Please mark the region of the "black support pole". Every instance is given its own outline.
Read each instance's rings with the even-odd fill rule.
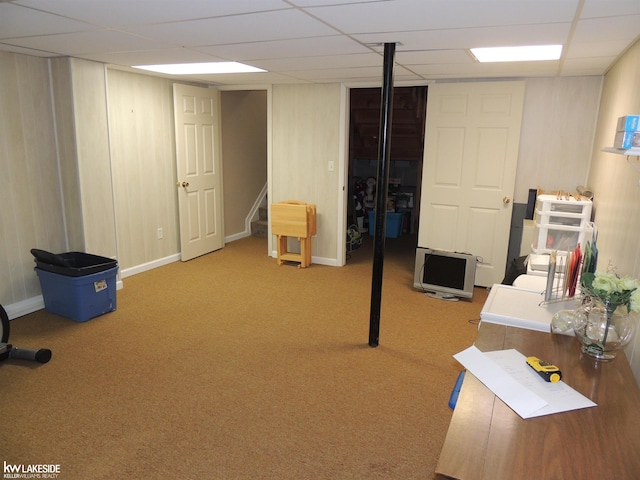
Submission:
[[[384,257],[388,187],[390,159],[391,131],[393,104],[393,71],[395,48],[395,43],[384,43],[384,65],[379,136],[376,201],[375,208],[374,254],[373,265],[370,317],[369,347],[377,347],[379,343],[380,319]]]

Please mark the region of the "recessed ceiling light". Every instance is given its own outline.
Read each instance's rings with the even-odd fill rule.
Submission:
[[[539,45],[537,46],[501,47],[479,48],[474,48],[470,49],[473,56],[480,62],[516,62],[529,61],[558,60],[562,52],[562,45]]]
[[[207,74],[240,73],[265,72],[267,70],[236,62],[210,62],[206,63],[194,63],[174,64],[146,65],[132,66],[135,68],[161,73],[177,75],[200,75]]]

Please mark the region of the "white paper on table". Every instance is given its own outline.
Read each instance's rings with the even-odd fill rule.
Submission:
[[[526,362],[526,356],[514,349],[485,353],[506,372],[527,388],[545,400],[548,405],[534,412],[533,417],[597,406],[593,401],[578,392],[562,381],[554,383],[546,381],[531,368]]]
[[[461,364],[520,416],[524,418],[529,418],[578,409],[596,406],[596,404],[561,381],[556,383],[547,382],[538,375],[526,362],[526,357],[515,349],[505,350],[484,353],[472,346],[454,356]]]

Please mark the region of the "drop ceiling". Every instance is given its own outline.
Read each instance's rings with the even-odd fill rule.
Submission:
[[[600,0],[297,0],[0,0],[0,50],[42,57],[68,56],[100,62],[126,69],[133,65],[220,61],[237,61],[268,70],[264,73],[191,76],[187,79],[215,85],[238,85],[296,83],[315,83],[380,84],[382,79],[383,43],[396,43],[394,75],[396,84],[421,84],[444,79],[603,75],[623,52],[640,37],[640,0]],[[555,61],[478,64],[466,50],[473,47],[529,45],[534,44],[564,44],[562,59]]]

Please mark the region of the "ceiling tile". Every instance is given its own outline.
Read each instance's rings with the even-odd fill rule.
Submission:
[[[84,54],[84,58],[109,64],[130,65],[153,65],[169,63],[196,63],[216,61],[221,61],[226,60],[199,52],[182,48],[172,48],[168,49],[163,49],[143,51],[115,52]]]
[[[281,0],[211,0],[201,1],[149,0],[48,0],[19,0],[17,3],[71,18],[79,19],[96,25],[114,27],[138,24],[149,24],[171,22],[210,17],[216,17],[246,13],[291,8],[291,6]]]
[[[560,64],[557,60],[552,62],[519,62],[514,64],[494,63],[482,63],[474,62],[454,65],[448,64],[421,66],[413,66],[412,70],[419,74],[429,78],[435,75],[445,75],[453,73],[455,76],[483,78],[489,78],[504,77],[507,72],[511,76],[556,76]]]
[[[526,45],[535,44],[563,44],[567,41],[572,25],[568,23],[557,23],[552,25],[509,26],[490,28],[486,27],[437,31],[422,31],[398,32],[379,34],[364,34],[354,35],[354,38],[366,44],[377,42],[400,42],[396,51],[429,50],[450,50],[465,49],[473,47]]]
[[[474,62],[472,57],[468,51],[463,49],[457,50],[446,50],[424,51],[410,51],[406,52],[402,51],[396,51],[395,57],[395,61],[406,66],[417,65],[442,64],[461,63]]]
[[[181,77],[181,79],[197,82],[208,82],[219,85],[235,85],[239,84],[248,85],[258,85],[265,86],[271,84],[283,84],[306,83],[308,82],[302,79],[282,74],[266,72],[264,73],[258,73],[250,75],[240,74],[230,74],[208,75]]]
[[[364,77],[368,76],[382,79],[383,58],[380,58],[380,62],[378,66],[362,67],[353,67],[341,69],[322,69],[310,70],[288,71],[280,72],[290,75],[295,76],[300,78],[313,79],[342,78],[349,79],[359,77]],[[394,69],[394,75],[399,75],[410,76],[414,74],[402,67],[396,65]]]
[[[6,39],[16,37],[36,35],[45,35],[66,32],[77,32],[89,30],[93,27],[85,23],[37,11],[8,3],[0,3],[0,39]]]
[[[640,2],[636,0],[584,0],[584,4],[582,8],[580,18],[611,17],[613,12],[617,16],[636,15],[640,15]]]
[[[569,59],[564,61],[561,70],[561,74],[567,76],[602,75],[602,72],[606,72],[615,61],[616,57],[610,57],[588,58]]]
[[[157,42],[126,33],[113,30],[99,30],[101,31],[72,33],[14,39],[7,43],[29,48],[54,51],[70,56],[102,52],[111,52],[141,50],[147,50],[158,46]]]
[[[0,51],[4,51],[8,52],[17,53],[25,55],[35,56],[47,58],[57,56],[54,52],[43,51],[30,49],[4,43],[0,43]]]
[[[175,44],[185,46],[202,46],[276,40],[330,35],[338,33],[333,29],[297,10],[285,10],[283,11],[249,14],[220,18],[207,19],[184,22],[126,28],[127,31],[158,40],[170,40]]]
[[[342,54],[352,54],[370,52],[371,50],[350,38],[339,35],[318,37],[299,38],[294,41],[286,40],[280,40],[268,41],[197,47],[199,51],[238,61],[244,61],[258,59],[281,59],[291,57],[334,55],[338,52]]]
[[[251,64],[258,67],[278,71],[318,70],[318,66],[327,65],[330,61],[332,69],[339,68],[344,68],[367,67],[374,66],[378,67],[382,64],[383,58],[380,54],[371,52],[366,54],[339,55],[328,57],[324,56],[302,57],[262,60],[252,60]]]
[[[614,38],[600,41],[588,42],[582,42],[572,45],[567,51],[565,57],[567,59],[582,59],[593,58],[597,60],[600,57],[605,57],[609,58],[614,57],[620,52],[624,50],[628,42]]]
[[[549,1],[542,2],[533,0],[509,1],[502,2],[482,1],[453,2],[449,0],[395,0],[386,2],[351,4],[346,5],[308,8],[309,12],[349,34],[419,30],[438,30],[484,26],[521,25],[540,23],[569,22],[573,20],[579,0]]]
[[[573,37],[573,41],[578,43],[583,42],[593,43],[603,41],[605,42],[614,39],[619,40],[628,44],[638,38],[640,34],[640,14],[638,15],[619,16],[617,17],[585,20],[580,22],[577,26]]]

